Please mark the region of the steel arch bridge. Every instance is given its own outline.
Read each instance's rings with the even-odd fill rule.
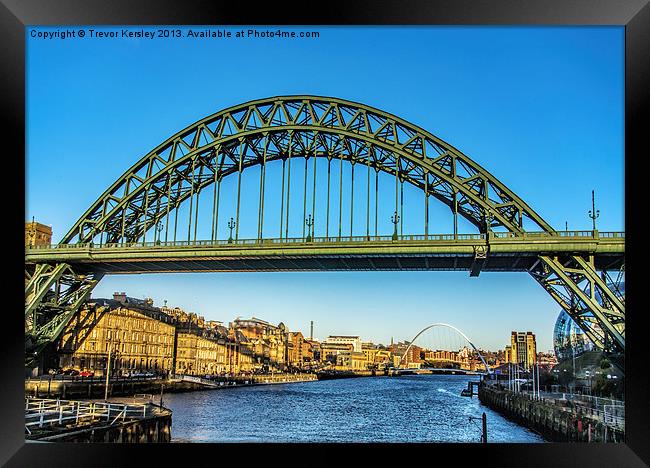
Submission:
[[[606,286],[607,271],[624,269],[624,233],[558,232],[545,222],[531,207],[479,164],[431,133],[396,116],[362,104],[336,98],[309,96],[282,96],[248,102],[210,115],[173,135],[136,162],[92,204],[57,245],[26,248],[25,279],[26,358],[32,359],[55,340],[104,274],[187,271],[368,270],[469,270],[474,277],[481,271],[526,271],[549,293],[599,347],[622,356],[625,346],[625,297]],[[353,195],[355,167],[367,170],[366,236],[353,236],[354,194],[350,200],[350,236],[342,234],[343,162],[350,166]],[[259,166],[257,238],[241,240],[239,233],[243,171]],[[397,224],[402,214],[404,182],[424,193],[424,235],[397,235]],[[282,164],[279,237],[270,238],[264,235],[267,164]],[[393,236],[381,236],[377,229],[379,173],[395,178],[395,207]],[[232,175],[238,181],[228,240],[217,238],[222,181]],[[453,234],[430,234],[428,227],[430,197],[447,206],[453,219]],[[307,170],[313,158],[313,192],[309,218],[302,227],[302,237],[289,237],[289,208],[303,205],[303,220],[307,214]],[[332,166],[339,164],[338,229],[330,228],[330,195]],[[304,190],[297,201],[291,194],[291,160],[304,159]],[[326,193],[327,203],[324,235],[317,236],[313,221],[316,217],[316,195]],[[327,162],[326,188],[317,186],[316,159]],[[375,172],[374,236],[370,228],[371,172]],[[458,234],[459,216],[477,227],[477,234]],[[197,225],[210,222],[211,239],[197,240]],[[200,196],[212,203],[199,214]],[[179,232],[179,213],[189,213]],[[187,232],[186,240],[179,240],[180,234]]]
[[[405,363],[405,359],[407,359],[409,351],[419,336],[420,336],[428,330],[437,327],[444,327],[453,330],[463,337],[470,345],[473,349],[478,355],[486,370],[486,374],[491,374],[491,370],[481,354],[479,350],[473,343],[462,331],[455,327],[451,325],[444,323],[435,323],[425,327],[417,333],[414,337],[410,342],[403,355],[398,366],[398,369],[402,367]],[[406,364],[408,364],[408,360],[406,360]]]

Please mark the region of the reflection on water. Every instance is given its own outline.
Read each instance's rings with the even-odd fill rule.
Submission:
[[[487,417],[489,442],[544,442],[540,436],[506,419],[481,404],[476,397],[461,397],[460,392],[474,376],[446,375],[420,375],[416,376],[358,378],[240,388],[165,395],[165,405],[173,410],[172,435],[173,441],[184,442],[479,442],[481,435],[480,421],[469,421],[469,416],[480,417],[485,410]]]

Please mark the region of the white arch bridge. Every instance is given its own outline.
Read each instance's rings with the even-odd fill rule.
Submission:
[[[417,369],[408,367],[408,360],[409,352],[415,343],[417,339],[427,331],[436,327],[442,327],[450,329],[454,331],[464,338],[464,339],[478,355],[486,371],[484,372],[454,369],[450,371],[454,372],[461,371],[465,373],[486,374],[491,374],[491,371],[488,365],[478,349],[468,337],[460,330],[452,325],[444,323],[435,323],[421,329],[409,343],[394,373],[398,375],[416,371]],[[446,371],[449,369],[430,369],[436,371]]]

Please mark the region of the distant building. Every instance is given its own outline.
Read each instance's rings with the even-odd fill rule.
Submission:
[[[505,353],[507,362],[516,363],[528,370],[537,360],[537,355],[535,335],[531,332],[521,332],[511,331],[511,341],[510,346],[506,346]]]
[[[25,222],[25,245],[28,246],[50,245],[52,236],[52,227],[47,225],[42,224],[33,220],[32,222]]]
[[[537,354],[538,363],[546,368],[551,368],[557,365],[558,361],[553,351],[549,351],[545,353],[541,352]]]
[[[335,335],[329,335],[324,341],[324,343],[337,344],[352,344],[354,352],[362,352],[363,350],[362,346],[362,342],[359,336]]]
[[[252,354],[253,359],[252,363],[254,368],[261,369],[265,366],[279,370],[284,369],[287,363],[287,327],[281,322],[277,326],[257,318],[253,317],[249,319],[236,319],[229,325],[233,330],[239,332],[246,338],[246,342]],[[302,353],[302,348],[297,352]]]
[[[328,362],[336,366],[338,362],[337,355],[344,353],[348,353],[354,351],[353,345],[350,343],[336,343],[324,341],[320,346],[321,360],[324,362]]]
[[[380,350],[371,342],[363,342],[362,345],[362,349],[365,356],[366,361],[367,365],[371,365],[375,364],[377,354]]]
[[[358,352],[349,350],[345,350],[339,352],[336,357],[336,368],[340,370],[366,370],[367,368],[366,355],[362,352]]]
[[[287,349],[287,365],[294,367],[303,367],[307,363],[313,361],[313,355],[312,346],[309,341],[305,339],[302,333],[300,331],[296,332],[288,332],[286,345]]]
[[[380,348],[377,352],[375,356],[375,363],[378,367],[383,368],[389,365],[391,361],[392,357],[391,352],[384,348]]]
[[[304,341],[309,344],[310,348],[310,352],[312,357],[312,362],[316,363],[321,361],[321,345],[317,340],[311,339],[309,340]]]
[[[404,342],[398,343],[392,343],[387,348],[393,357],[393,365],[397,366],[401,365],[412,368],[419,368],[424,361],[422,358],[424,353],[424,349],[415,345],[409,346],[409,342]]]
[[[449,364],[460,365],[461,359],[458,353],[453,351],[443,350],[438,350],[434,351],[428,350],[424,352],[424,357],[425,361],[434,363],[437,365],[445,365]]]

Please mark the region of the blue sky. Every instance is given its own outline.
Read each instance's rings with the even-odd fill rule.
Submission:
[[[173,133],[218,110],[253,99],[288,94],[336,96],[380,108],[424,128],[469,155],[519,195],[556,229],[590,229],[591,190],[595,188],[600,230],[624,230],[624,30],[620,27],[357,27],[303,27],[283,30],[319,30],[318,39],[122,39],[76,38],[44,40],[27,34],[27,101],[26,218],[52,225],[57,242],[84,212],[131,165]],[[530,330],[537,334],[539,349],[551,349],[552,329],[559,307],[527,274],[485,273],[470,279],[467,272],[325,272],[321,273],[270,273],[143,275],[105,277],[92,296],[105,297],[122,290],[135,297],[149,296],[223,322],[252,315],[308,333],[311,319],[318,339],[331,334],[357,334],[375,342],[409,339],[420,329],[433,322],[447,322],[463,330],[479,346],[496,349],[506,345],[511,330]],[[406,191],[404,233],[421,231],[418,193]],[[448,212],[431,201],[431,232],[449,232]],[[390,228],[389,211],[380,214],[383,232]],[[251,233],[242,221],[241,238]],[[365,230],[365,210],[360,209],[360,218]],[[461,225],[461,232],[475,232],[469,226]],[[120,27],[96,29],[121,31]],[[35,31],[67,29],[52,27]]]

